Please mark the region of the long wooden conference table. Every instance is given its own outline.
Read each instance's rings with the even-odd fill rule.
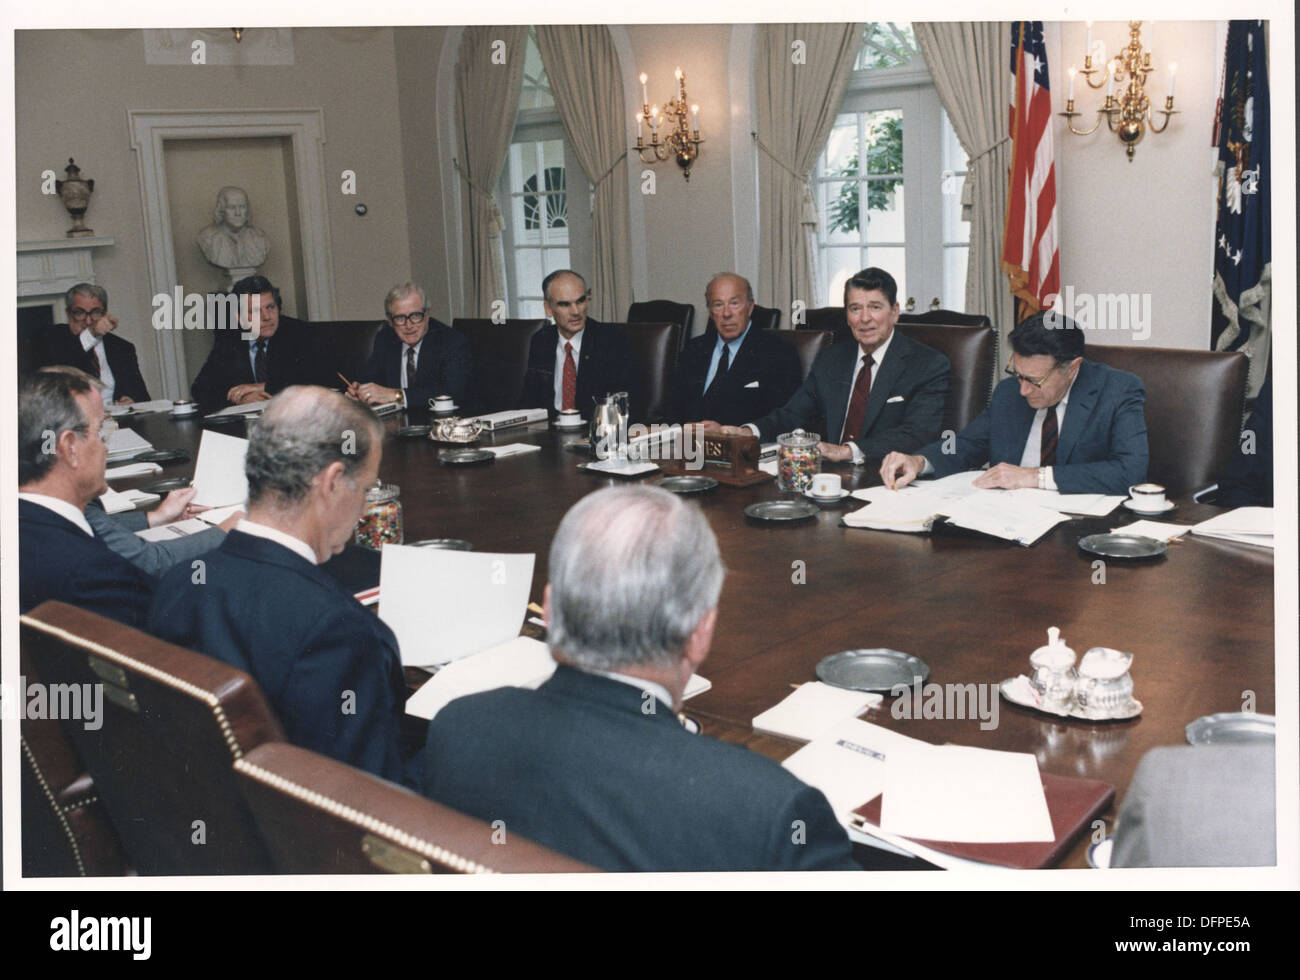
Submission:
[[[1079,655],[1097,645],[1133,653],[1134,694],[1145,710],[1135,720],[1097,723],[1057,718],[1000,701],[997,728],[982,731],[979,719],[895,719],[888,699],[865,719],[926,741],[1034,753],[1043,772],[1108,781],[1116,788],[1116,803],[1104,816],[1108,833],[1141,756],[1155,746],[1185,744],[1184,726],[1202,715],[1240,710],[1252,695],[1255,712],[1274,711],[1274,567],[1270,549],[1186,535],[1160,560],[1139,562],[1107,561],[1101,583],[1092,556],[1077,548],[1079,538],[1137,519],[1122,506],[1107,518],[1082,518],[1060,525],[1031,547],[950,531],[918,536],[842,527],[841,514],[862,504],[850,498],[806,521],[785,525],[756,523],[742,513],[748,503],[782,497],[773,480],[748,488],[719,487],[690,497],[702,508],[716,534],[727,571],[712,650],[701,671],[713,688],[685,705],[706,733],[782,760],[799,744],[753,733],[750,719],[790,693],[791,685],[813,680],[820,659],[843,650],[884,647],[917,655],[929,665],[931,684],[991,684],[1029,671],[1028,657],[1054,625]],[[535,443],[542,451],[466,466],[439,464],[439,444],[394,435],[407,417],[388,418],[380,478],[400,486],[407,542],[443,537],[466,538],[477,551],[536,553],[532,598],[541,602],[552,535],[567,509],[588,492],[627,481],[578,469],[588,458],[565,447],[585,437],[539,424],[483,435],[482,444]],[[202,421],[152,415],[120,419],[159,448],[197,452]],[[830,464],[850,489],[879,484],[877,465]],[[1163,520],[1190,525],[1214,515],[1220,509],[1181,500]],[[1086,867],[1087,833],[1060,862],[1062,867]],[[192,462],[165,467],[162,477],[192,475]],[[116,482],[117,490],[150,483],[155,477]],[[240,422],[217,431],[244,436]]]

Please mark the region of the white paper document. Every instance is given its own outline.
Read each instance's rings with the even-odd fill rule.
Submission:
[[[541,446],[536,444],[522,443],[511,443],[499,446],[483,446],[485,450],[492,453],[498,458],[527,454],[531,452],[540,452]]]
[[[851,812],[881,794],[884,789],[885,762],[890,752],[914,744],[926,744],[883,727],[855,718],[846,718],[835,723],[784,761],[782,765],[802,781],[822,791],[827,798],[837,818],[847,827]]]
[[[116,491],[110,488],[100,495],[99,499],[106,513],[111,514],[123,513],[135,509],[138,504],[146,504],[161,500],[160,495],[147,493],[138,490]]]
[[[1139,520],[1131,524],[1118,528],[1112,528],[1112,533],[1123,533],[1147,537],[1157,540],[1169,541],[1180,537],[1192,529],[1187,525],[1178,525],[1147,520]]]
[[[106,480],[124,479],[150,475],[162,472],[162,467],[155,463],[130,463],[106,468]]]
[[[237,513],[241,513],[245,510],[243,505],[238,504],[225,507],[215,507],[197,514],[198,519],[214,527]]]
[[[454,551],[385,544],[381,553],[380,586],[380,617],[396,633],[404,665],[428,666],[458,660],[516,638],[524,621],[531,585],[535,556],[531,554],[499,554]]]
[[[267,406],[269,400],[261,400],[238,405],[233,405],[203,416],[209,418],[232,416],[248,416],[257,415],[263,412]]]
[[[842,519],[845,525],[852,527],[912,533],[922,533],[930,530],[937,515],[936,502],[924,496],[886,490],[883,492],[891,496],[880,496],[865,507],[845,514]]]
[[[198,489],[192,504],[199,506],[220,507],[244,504],[247,498],[247,484],[244,469],[248,440],[205,429],[201,435],[192,483]]]
[[[1109,514],[1127,498],[1122,495],[1088,494],[1065,494],[1058,491],[1030,488],[1019,488],[1008,491],[998,491],[1014,499],[1052,510],[1074,515],[1102,517]]]
[[[962,746],[917,743],[895,747],[886,758],[880,828],[885,832],[923,840],[977,843],[1046,842],[1055,838],[1035,755]]]
[[[545,643],[528,637],[518,636],[501,644],[448,664],[442,668],[406,701],[405,713],[430,721],[449,701],[469,695],[508,686],[534,689],[550,678],[556,666]]]
[[[869,707],[881,704],[883,695],[834,687],[819,681],[802,684],[776,705],[752,718],[754,731],[804,741],[811,741],[843,719],[855,718]]]
[[[587,470],[606,473],[619,476],[635,476],[656,471],[660,468],[657,463],[646,461],[638,462],[614,458],[584,464]]]
[[[1195,525],[1192,529],[1193,534],[1267,547],[1274,548],[1274,532],[1273,509],[1269,507],[1240,507]]]
[[[688,700],[711,689],[713,684],[706,679],[697,674],[692,674],[683,692],[682,699],[684,701]]]
[[[108,462],[118,462],[154,448],[153,445],[133,430],[124,428],[119,428],[110,432],[107,440]]]
[[[981,493],[968,496],[947,505],[944,512],[950,524],[1013,541],[1025,546],[1030,546],[1058,524],[1068,520],[1065,515],[1045,508],[1018,502],[1008,494],[995,493],[985,494]]]
[[[139,537],[148,541],[164,541],[186,536],[208,530],[210,525],[196,518],[191,518],[171,523],[144,529],[135,533]]]

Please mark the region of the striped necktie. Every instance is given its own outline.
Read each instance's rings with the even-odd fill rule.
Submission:
[[[1056,460],[1056,452],[1058,441],[1058,431],[1057,406],[1052,406],[1047,409],[1041,429],[1040,454],[1039,466],[1043,467],[1055,465]]]

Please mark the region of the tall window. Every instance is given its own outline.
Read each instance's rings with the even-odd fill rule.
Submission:
[[[969,226],[962,218],[960,193],[967,163],[946,119],[909,23],[870,23],[864,29],[863,42],[846,95],[813,175],[814,196],[820,213],[818,260],[826,305],[842,304],[844,281],[858,269],[874,265],[889,271],[898,282],[900,304],[919,312],[932,305],[963,310]]]
[[[558,269],[575,268],[581,271],[590,264],[590,186],[566,141],[537,44],[535,30],[530,29],[526,48],[522,87],[514,132],[497,194],[499,205],[506,220],[505,243],[511,314],[523,318],[544,317],[541,283],[546,275]],[[576,182],[578,201],[571,196],[569,183]]]

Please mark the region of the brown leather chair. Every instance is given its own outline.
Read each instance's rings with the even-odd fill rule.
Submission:
[[[20,618],[21,645],[47,684],[103,685],[100,727],[90,731],[80,722],[64,721],[63,728],[90,775],[131,865],[140,874],[249,874],[269,872],[273,867],[236,783],[233,763],[262,742],[283,740],[281,729],[257,685],[244,673],[215,660],[164,642],[99,615],[57,602],[46,602]]]
[[[675,323],[681,326],[678,351],[690,339],[696,308],[691,304],[679,303],[668,300],[652,300],[641,302],[634,302],[629,306],[627,317],[628,323]]]
[[[751,314],[751,322],[753,326],[762,329],[780,329],[782,315],[780,310],[761,306],[756,304]]]
[[[302,874],[590,872],[597,870],[518,836],[506,828],[495,827],[340,762],[286,743],[267,743],[235,762],[238,786],[281,873]]]
[[[795,325],[795,330],[830,331],[833,335],[833,342],[837,343],[843,340],[851,340],[852,336],[847,323],[845,308],[841,306],[831,306],[805,310],[804,323]]]
[[[909,324],[935,324],[955,326],[982,326],[987,327],[992,325],[990,318],[982,314],[971,314],[942,309],[936,309],[918,313],[904,313],[900,314],[899,322]]]
[[[108,815],[91,779],[57,719],[23,717],[20,723],[21,757],[20,795],[22,872],[25,877],[116,876],[126,873],[127,865]],[[25,650],[20,648],[20,673],[28,686],[42,683]],[[25,700],[25,692],[18,692],[19,700]]]
[[[489,319],[460,318],[453,320],[452,327],[466,335],[470,341],[472,362],[471,387],[472,410],[478,412],[494,412],[515,408],[522,390],[527,366],[529,347],[532,337],[547,321],[510,319],[498,324]]]
[[[996,334],[991,326],[965,326],[917,323],[904,323],[901,316],[896,328],[899,332],[944,354],[949,360],[951,367],[949,389],[946,400],[943,426],[944,430],[961,431],[987,406],[991,394],[996,352]]]
[[[1170,497],[1185,497],[1214,483],[1236,451],[1243,418],[1248,361],[1243,353],[1143,347],[1088,345],[1084,357],[1138,375],[1146,390],[1145,410],[1150,458],[1147,479],[1164,485]]]
[[[795,330],[773,330],[774,335],[788,342],[795,348],[800,360],[801,368],[801,380],[807,377],[813,363],[822,350],[830,346],[835,340],[833,332],[828,330],[814,330],[802,328]]]
[[[313,321],[309,325],[319,336],[318,349],[323,362],[324,373],[328,372],[326,381],[333,381],[341,386],[342,382],[333,375],[337,373],[354,380],[360,368],[369,358],[375,338],[380,330],[385,328],[386,322],[382,320],[353,320],[349,321]]]
[[[635,421],[658,422],[664,418],[677,353],[680,349],[681,324],[677,323],[616,323],[611,325],[621,332],[630,346],[633,359],[633,390],[629,393],[636,416]]]

